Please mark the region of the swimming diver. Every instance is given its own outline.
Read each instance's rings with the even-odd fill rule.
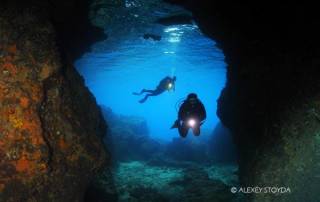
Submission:
[[[134,92],[133,95],[140,95],[144,93],[149,93],[147,94],[146,94],[144,98],[139,101],[140,103],[144,103],[148,98],[150,96],[156,96],[166,91],[166,90],[170,91],[171,90],[175,90],[175,84],[176,78],[174,75],[172,78],[168,76],[164,78],[159,82],[159,83],[155,90],[148,90],[144,89],[139,93]]]
[[[195,93],[190,93],[187,97],[187,99],[183,101],[182,105],[180,106],[178,114],[178,118],[175,122],[171,128],[171,129],[176,128],[178,128],[179,133],[181,137],[186,137],[189,129],[191,127],[195,136],[199,136],[200,134],[200,127],[203,123],[203,122],[206,118],[206,111],[204,106]]]

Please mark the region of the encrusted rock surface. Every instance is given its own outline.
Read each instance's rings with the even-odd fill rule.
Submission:
[[[57,36],[53,26],[48,19],[42,16],[35,5],[28,8],[8,7],[1,7],[0,12],[0,201],[12,202],[23,201],[82,201],[87,187],[96,174],[106,165],[108,156],[102,143],[102,139],[106,132],[104,120],[94,98],[85,86],[82,79],[72,66],[62,61],[56,43]]]

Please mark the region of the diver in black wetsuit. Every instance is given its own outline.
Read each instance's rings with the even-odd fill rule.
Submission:
[[[175,90],[175,84],[176,78],[175,76],[171,78],[171,77],[168,76],[163,79],[162,79],[158,85],[155,90],[148,90],[144,89],[139,93],[134,92],[133,95],[140,95],[144,93],[149,93],[147,94],[146,94],[144,98],[139,101],[140,103],[144,103],[148,98],[150,96],[156,96],[166,91],[166,90],[170,91],[171,90]]]
[[[193,131],[194,135],[199,136],[200,134],[200,127],[203,123],[203,122],[206,118],[206,111],[204,106],[195,93],[190,93],[187,98],[182,104],[180,107],[178,114],[178,118],[175,122],[171,128],[171,129],[176,128],[178,128],[179,133],[181,137],[186,137],[187,134],[190,127]]]

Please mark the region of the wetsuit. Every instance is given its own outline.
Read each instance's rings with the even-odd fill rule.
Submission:
[[[172,127],[173,128],[178,128],[179,133],[182,137],[186,137],[187,134],[190,127],[187,122],[189,121],[187,120],[191,118],[196,119],[196,120],[198,124],[193,128],[193,132],[196,136],[200,135],[200,127],[202,123],[202,121],[206,119],[206,111],[204,106],[200,100],[196,98],[191,98],[193,99],[188,99],[184,101],[182,105],[180,107],[178,114],[178,121],[177,119]],[[181,123],[182,120],[182,125]]]
[[[139,101],[140,103],[144,103],[148,98],[150,96],[156,96],[166,91],[166,90],[170,90],[172,88],[174,89],[174,82],[175,82],[172,78],[167,76],[163,79],[162,79],[158,85],[155,90],[148,90],[144,89],[139,93],[132,93],[135,95],[140,95],[144,93],[149,93],[147,94],[146,94],[144,98]],[[168,86],[171,84],[172,86],[173,87]]]

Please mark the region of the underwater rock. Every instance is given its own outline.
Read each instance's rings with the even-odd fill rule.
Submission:
[[[245,200],[241,200],[240,195],[235,195],[230,192],[230,186],[238,185],[237,182],[230,179],[223,179],[236,176],[233,172],[233,167],[226,167],[225,171],[222,164],[220,168],[214,167],[204,167],[198,164],[188,167],[184,167],[184,164],[180,164],[180,167],[151,166],[145,163],[137,161],[125,163],[120,163],[114,173],[116,184],[119,191],[119,201],[162,201],[179,202],[183,201],[190,202],[208,201],[212,202],[231,201],[239,202]],[[224,181],[226,181],[231,184],[225,184]]]
[[[190,168],[185,171],[185,175],[182,183],[185,187],[186,201],[194,202],[199,201],[208,201],[213,202],[218,201],[216,202],[223,201],[236,201],[233,199],[237,196],[230,192],[230,188],[221,181],[219,180],[210,180],[208,174],[203,169],[197,168]]]
[[[238,162],[237,161],[237,157],[235,145],[233,141],[231,133],[222,123],[218,123],[209,139],[208,144],[208,150],[210,157],[211,158],[213,162],[226,163]]]
[[[106,132],[105,122],[93,96],[85,86],[83,80],[73,67],[62,61],[56,42],[57,35],[52,24],[39,10],[37,6],[32,4],[27,8],[14,7],[0,8],[0,69],[0,201],[82,201],[85,191],[96,175],[107,163],[108,155],[103,144],[102,139]]]
[[[205,169],[208,174],[209,179],[220,180],[225,184],[231,187],[232,186],[237,186],[239,185],[238,172],[238,166],[235,164],[231,164],[222,163],[218,164],[215,164],[206,168]]]
[[[146,160],[162,150],[162,144],[156,140],[152,139],[149,135],[149,133],[146,121],[143,118],[131,116],[116,115],[110,108],[102,106],[103,114],[108,123],[109,131],[109,135],[105,141],[107,145],[111,148],[111,152],[114,160],[118,161],[129,160]]]
[[[160,18],[157,21],[156,19],[156,23],[158,23],[162,25],[168,26],[172,25],[189,24],[193,24],[193,17],[190,15],[185,14],[182,14],[178,15],[171,16]]]
[[[93,0],[95,1],[91,1],[89,16],[92,24],[103,29],[112,23],[112,17],[116,15],[118,10],[125,7],[124,1],[118,0]]]
[[[163,195],[156,190],[152,188],[146,187],[137,187],[133,189],[130,194],[132,197],[138,201],[159,202],[169,202],[170,200],[165,198]]]
[[[115,186],[112,174],[111,169],[107,168],[103,172],[96,176],[92,183],[89,185],[85,193],[84,200],[84,202],[117,202],[118,200],[118,193]]]
[[[225,54],[228,67],[227,82],[218,102],[218,114],[223,124],[231,130],[238,150],[240,169],[239,173],[242,184],[249,186],[255,185],[288,186],[295,190],[288,194],[277,195],[273,194],[257,194],[251,199],[255,201],[320,201],[320,195],[315,191],[319,186],[319,174],[315,171],[320,169],[319,163],[310,163],[320,161],[319,153],[320,147],[318,137],[319,125],[315,116],[310,115],[310,110],[319,113],[320,109],[318,102],[320,91],[319,74],[320,76],[319,62],[320,52],[319,29],[317,29],[319,13],[315,11],[316,4],[303,3],[299,4],[282,2],[275,4],[271,1],[261,4],[252,2],[244,4],[232,4],[228,1],[196,0],[165,0],[168,2],[179,3],[192,11],[196,22],[203,32],[214,39]]]
[[[67,59],[73,62],[78,58],[84,53],[90,51],[91,45],[98,41],[106,40],[107,36],[102,29],[92,24],[91,23],[88,17],[89,13],[89,5],[91,1],[85,0],[57,0],[53,1],[49,0],[34,0],[38,1],[37,6],[42,5],[46,5],[42,12],[44,12],[47,16],[49,13],[49,17],[56,31],[59,48],[61,48],[63,52],[63,57],[67,57]]]
[[[146,40],[150,38],[155,41],[160,41],[162,37],[160,35],[150,34],[144,34],[143,38],[146,39]]]
[[[163,32],[160,24],[155,28],[155,23],[159,18],[163,18],[180,15],[191,16],[190,12],[183,8],[173,5],[167,3],[162,0],[128,0],[124,1],[116,0],[92,0],[90,8],[89,17],[91,21],[94,25],[103,29],[108,33],[109,40],[114,40],[114,39],[122,41],[135,39],[141,37],[142,33],[148,33],[151,29],[153,33],[159,35]]]
[[[179,168],[160,167],[154,166],[149,166],[143,162],[135,161],[125,163],[120,163],[117,168],[114,172],[115,181],[119,194],[119,201],[143,201],[141,199],[149,199],[146,201],[171,201],[175,197],[173,192],[179,193],[177,192],[180,190],[170,184],[179,179],[183,178],[183,169]]]
[[[166,147],[165,153],[168,157],[177,161],[189,161],[206,163],[210,161],[210,157],[208,154],[208,146],[207,141],[206,141],[202,139],[186,138],[182,138],[178,137],[180,138],[173,138],[172,140]]]

